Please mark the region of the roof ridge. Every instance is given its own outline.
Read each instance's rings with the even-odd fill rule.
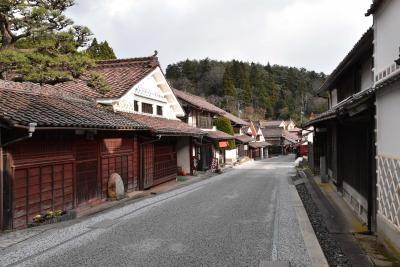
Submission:
[[[186,91],[181,90],[174,88],[172,89],[175,91],[177,91],[187,95],[201,99],[207,102],[212,105],[213,105],[218,108],[220,108],[211,103],[205,98],[204,97],[193,94]]]
[[[148,65],[148,67],[155,67],[160,66],[160,64],[157,56],[148,56],[150,57],[145,57],[127,58],[106,60],[102,60],[96,61],[96,65],[92,68],[97,69],[95,68],[113,67],[125,66],[134,65]]]

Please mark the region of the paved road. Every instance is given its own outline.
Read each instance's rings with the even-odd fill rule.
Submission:
[[[294,174],[293,157],[280,157],[273,159],[251,163],[210,179],[158,196],[131,204],[125,207],[101,214],[76,224],[53,231],[0,252],[0,266],[11,264],[30,266],[258,266],[259,262],[265,260],[290,260],[293,266],[309,266],[310,262],[299,227],[295,211],[290,205],[292,201],[288,178]]]

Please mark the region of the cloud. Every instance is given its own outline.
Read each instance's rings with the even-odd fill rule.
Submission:
[[[250,1],[240,0],[224,1],[220,0],[78,0],[76,5],[67,12],[77,23],[89,26],[98,38],[109,40],[119,57],[132,57],[150,55],[156,48],[159,52],[161,64],[165,67],[169,64],[188,58],[199,59],[207,57],[223,60],[235,59],[300,67],[330,73],[372,23],[371,19],[363,16],[370,3],[369,0],[257,0]]]

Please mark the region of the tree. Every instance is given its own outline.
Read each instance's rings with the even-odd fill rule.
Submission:
[[[86,27],[73,24],[73,21],[64,15],[65,10],[74,5],[74,0],[1,0],[0,6],[0,76],[4,79],[10,79],[20,81],[30,81],[40,83],[56,83],[72,79],[80,76],[88,67],[93,66],[94,61],[78,49],[86,47],[91,38],[91,31]]]
[[[87,49],[86,52],[89,57],[95,60],[105,60],[116,59],[116,56],[113,50],[109,45],[107,41],[104,41],[100,43],[99,44],[96,38],[94,38],[91,44]]]
[[[219,117],[214,120],[214,124],[218,130],[233,136],[234,135],[234,131],[231,123],[230,120],[224,117]],[[235,147],[235,140],[229,140],[229,144],[228,148],[230,149],[234,149]]]
[[[226,99],[226,106],[225,108],[229,111],[233,113],[237,110],[236,104],[237,102],[237,92],[234,83],[233,75],[232,74],[232,70],[231,66],[227,66],[225,70],[225,72],[223,76],[223,86],[224,92]]]
[[[250,75],[248,65],[244,64],[243,62],[239,63],[238,78],[238,83],[237,87],[240,88],[239,95],[240,100],[241,102],[241,106],[242,108],[247,107],[252,105],[252,97],[251,90]]]
[[[318,112],[322,109],[326,109],[324,101],[318,100],[316,92],[326,77],[325,74],[300,68],[289,67],[269,64],[265,65],[234,60],[226,62],[216,61],[207,58],[203,60],[185,60],[167,67],[167,77],[172,85],[179,89],[193,88],[193,94],[201,95],[213,100],[218,106],[237,115],[240,108],[244,117],[276,119],[290,118],[297,119],[302,109],[307,117],[312,112]],[[180,88],[179,85],[184,85],[185,87]],[[186,79],[185,84],[181,81]]]

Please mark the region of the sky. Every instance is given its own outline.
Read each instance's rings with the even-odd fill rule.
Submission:
[[[76,5],[69,9],[67,13],[77,24],[88,26],[98,40],[107,40],[113,48],[119,58],[150,56],[157,50],[160,62],[163,68],[170,64],[187,59],[202,59],[207,58],[221,60],[235,59],[249,62],[268,63],[304,68],[328,74],[336,67],[366,30],[372,25],[372,18],[363,16],[372,2],[368,0],[199,0],[76,0]]]

